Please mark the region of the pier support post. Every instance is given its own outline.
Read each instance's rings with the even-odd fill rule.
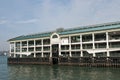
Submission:
[[[14,54],[14,58],[16,58],[16,54]]]
[[[36,58],[36,53],[34,53],[34,58]]]

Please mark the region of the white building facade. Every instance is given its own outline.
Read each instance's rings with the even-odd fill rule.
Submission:
[[[35,58],[42,57],[60,57],[58,56],[67,57],[90,57],[88,56],[97,57],[120,57],[120,22],[112,22],[114,23],[109,23],[97,25],[86,26],[78,28],[71,29],[60,31],[47,32],[45,33],[36,34],[21,36],[8,40],[10,44],[10,57],[16,58],[17,56],[18,58],[31,57]]]

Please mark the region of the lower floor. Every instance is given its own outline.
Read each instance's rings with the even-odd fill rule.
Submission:
[[[77,50],[79,51],[65,51],[57,52],[59,51],[47,52],[31,52],[30,54],[26,55],[27,53],[22,54],[24,53],[21,53],[17,54],[19,53],[14,53],[10,54],[10,57],[19,58],[38,58],[45,57],[43,58],[48,57],[120,57],[120,50],[110,51],[104,50],[103,52],[89,53],[89,51],[85,50],[87,51],[81,51]]]
[[[120,57],[57,57],[59,58],[55,57],[50,57],[52,58],[48,57],[44,58],[40,57],[42,58],[8,58],[8,63],[11,64],[43,64],[52,65],[56,64],[61,65],[76,65],[83,66],[87,66],[92,67],[90,66],[97,67],[120,67]]]

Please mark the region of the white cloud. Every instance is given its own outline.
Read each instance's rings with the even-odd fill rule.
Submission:
[[[5,24],[9,21],[6,20],[0,20],[0,24]]]
[[[38,19],[37,19],[31,19],[27,20],[17,21],[15,22],[21,24],[34,23],[38,21]]]

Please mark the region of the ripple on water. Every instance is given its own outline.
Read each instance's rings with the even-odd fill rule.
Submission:
[[[56,66],[40,65],[10,65],[8,66],[9,72],[9,80],[119,80],[120,69],[118,68],[90,68],[75,66],[60,66],[54,65]]]

